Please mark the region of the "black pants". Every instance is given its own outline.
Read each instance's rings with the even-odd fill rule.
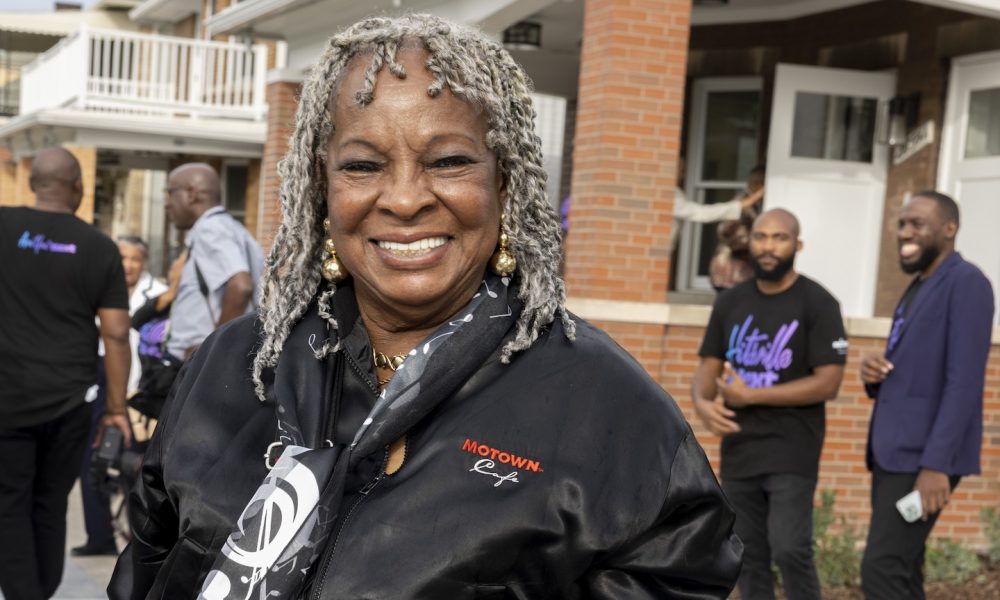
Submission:
[[[812,513],[816,479],[792,474],[773,474],[747,479],[724,479],[721,486],[736,512],[735,530],[744,543],[744,557],[742,570],[737,584],[742,600],[770,600],[775,598],[774,579],[771,567],[773,560],[781,572],[785,593],[789,600],[818,600],[821,596],[819,581],[814,561]]]
[[[65,553],[66,519],[68,495],[77,476],[85,445],[91,417],[91,405],[82,403],[58,418],[38,425],[16,429],[0,429],[0,561],[0,588],[7,600],[41,600],[52,597],[62,580]]]
[[[875,465],[872,475],[871,495],[872,515],[861,569],[862,587],[866,600],[921,600],[925,597],[923,586],[923,568],[926,542],[940,512],[930,516],[927,521],[905,522],[895,506],[896,501],[912,491],[917,477],[917,473],[894,473],[886,471]],[[950,480],[952,490],[958,484],[960,477],[954,475]]]
[[[95,488],[90,482],[90,464],[93,450],[92,443],[96,438],[96,433],[106,408],[106,384],[104,373],[103,361],[99,361],[98,374],[98,396],[91,404],[92,413],[90,427],[79,474],[80,480],[80,489],[88,546],[97,547],[111,547],[115,545],[109,495]]]

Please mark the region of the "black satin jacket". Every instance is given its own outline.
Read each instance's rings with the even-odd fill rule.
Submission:
[[[734,518],[702,451],[675,403],[624,350],[595,328],[578,319],[576,341],[567,340],[558,321],[526,351],[504,366],[495,353],[462,387],[408,432],[404,465],[393,475],[384,475],[382,456],[372,457],[349,497],[325,552],[312,569],[308,599],[462,599],[485,598],[703,599],[727,597],[740,570],[742,544],[732,531]],[[134,539],[120,558],[109,591],[111,599],[194,598],[245,505],[266,474],[264,450],[275,437],[275,404],[256,400],[249,376],[252,352],[260,340],[253,321],[245,317],[216,331],[186,366],[153,439],[129,506]],[[374,399],[375,381],[364,327],[354,326],[326,369],[342,375],[340,383],[314,393],[318,401],[326,393],[333,405],[331,430],[342,436],[356,428],[366,411],[354,398]]]

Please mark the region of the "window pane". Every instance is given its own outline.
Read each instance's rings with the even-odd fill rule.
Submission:
[[[966,137],[965,158],[978,158],[992,156],[1000,156],[1000,88],[973,91],[970,95],[968,127]]]
[[[829,95],[806,92],[796,92],[793,127],[792,153],[794,157],[872,163],[877,103],[877,99]]]
[[[708,92],[702,168],[702,181],[744,181],[756,163],[757,151],[757,137],[760,103],[758,91],[724,91],[722,92]]]

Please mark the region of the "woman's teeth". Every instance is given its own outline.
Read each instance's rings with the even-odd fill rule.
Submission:
[[[440,236],[426,238],[407,243],[380,240],[377,242],[379,247],[393,254],[393,255],[410,257],[424,254],[448,242],[446,237]]]
[[[899,250],[900,254],[903,258],[909,258],[915,255],[919,252],[920,248],[918,244],[914,243],[907,243],[902,245],[901,245]]]

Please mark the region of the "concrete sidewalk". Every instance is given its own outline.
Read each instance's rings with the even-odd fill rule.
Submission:
[[[103,600],[107,598],[105,590],[112,574],[116,560],[113,556],[77,558],[69,556],[69,549],[84,544],[86,539],[80,494],[77,483],[70,495],[67,519],[67,557],[62,582],[54,597],[56,599],[95,600]],[[0,600],[4,599],[0,592]]]

